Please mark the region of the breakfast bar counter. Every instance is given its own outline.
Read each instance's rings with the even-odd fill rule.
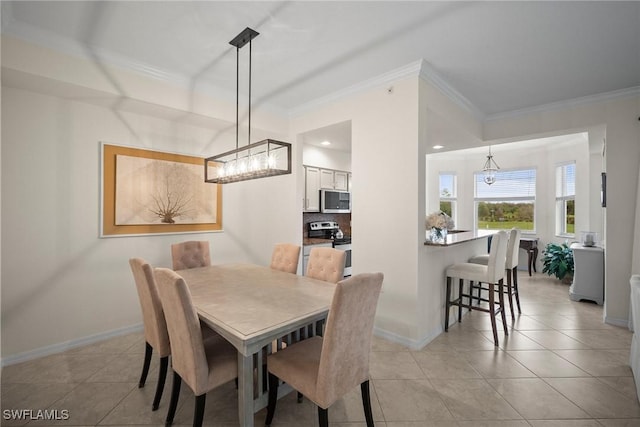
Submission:
[[[451,265],[457,263],[465,263],[473,256],[487,253],[488,242],[487,238],[496,231],[483,230],[479,232],[467,231],[448,233],[445,240],[440,242],[425,241],[421,251],[419,274],[418,304],[420,311],[418,322],[418,336],[414,347],[421,348],[444,331],[445,295],[446,269]],[[450,317],[450,324],[454,324],[458,318]],[[451,310],[451,315],[455,316],[454,310]],[[428,229],[425,236],[429,235]]]
[[[483,231],[485,230],[477,231],[452,231],[448,233],[444,240],[440,241],[432,241],[428,238],[429,232],[427,229],[426,233],[427,237],[424,244],[430,246],[448,246],[455,245],[467,242],[485,238],[495,233],[495,231]]]

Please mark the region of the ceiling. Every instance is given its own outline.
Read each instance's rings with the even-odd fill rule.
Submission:
[[[247,26],[261,33],[253,42],[253,106],[269,106],[288,113],[321,98],[423,59],[452,88],[469,101],[482,118],[562,101],[640,86],[640,2],[469,2],[383,1],[361,2],[334,1],[320,2],[201,2],[189,1],[159,2],[56,2],[2,1],[2,32],[67,53],[97,57],[102,61],[187,85],[196,90],[211,90],[228,95],[235,93],[236,63],[235,49],[227,43]]]

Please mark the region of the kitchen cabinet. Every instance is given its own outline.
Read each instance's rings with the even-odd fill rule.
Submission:
[[[320,198],[319,193],[320,189],[321,169],[314,167],[305,166],[305,191],[304,212],[320,212]]]
[[[326,169],[320,169],[320,189],[330,189],[344,191],[348,190],[348,172],[330,170]]]

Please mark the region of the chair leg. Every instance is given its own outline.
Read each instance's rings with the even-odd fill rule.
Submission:
[[[513,289],[516,300],[519,315],[520,313],[521,315],[521,310],[519,297],[518,280],[517,266],[515,267],[514,267],[512,271],[513,283]]]
[[[265,426],[270,426],[273,418],[276,406],[279,381],[278,377],[270,373],[269,374],[269,386],[268,399],[267,414],[265,422]]]
[[[449,313],[451,305],[451,277],[447,277],[446,281],[445,310],[445,326],[444,328],[445,332],[448,332],[449,320]]]
[[[472,310],[473,302],[474,296],[473,298],[474,281],[472,280],[470,280],[469,285],[469,292],[468,305],[469,305],[468,309],[471,313]]]
[[[459,279],[458,300],[458,320],[459,324],[461,322],[462,314],[462,304],[463,284],[464,283],[463,279]]]
[[[145,342],[145,353],[143,367],[141,375],[139,382],[139,388],[144,387],[149,370],[153,349],[153,347],[147,342]]]
[[[193,427],[201,427],[203,423],[203,419],[206,400],[206,393],[203,394],[196,397],[194,412]]]
[[[515,320],[515,313],[513,304],[512,289],[512,270],[507,270],[507,291],[506,291],[508,296],[510,309],[512,320]]]
[[[361,393],[364,410],[367,427],[374,427],[370,398],[369,379],[361,384]]]
[[[152,410],[154,411],[158,409],[159,405],[163,392],[167,373],[168,367],[168,356],[160,358],[160,367],[158,379],[155,395],[152,406]]]
[[[328,413],[327,409],[322,408],[318,406],[318,413],[319,427],[328,427]]]
[[[504,307],[505,309],[504,292],[504,282],[502,278],[498,283],[498,289],[500,310],[505,336],[509,335],[508,334],[508,329],[506,321],[506,317]]]
[[[495,313],[495,288],[493,283],[488,283],[489,292],[488,298],[489,300],[489,311],[492,328],[495,346],[499,345],[496,322]]]
[[[181,384],[181,378],[178,374],[174,372],[173,381],[172,391],[171,396],[170,403],[165,424],[165,426],[170,426],[173,422],[173,421],[177,407],[178,400],[180,392]]]

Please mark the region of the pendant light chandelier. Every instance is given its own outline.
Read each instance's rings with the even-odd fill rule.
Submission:
[[[291,144],[271,139],[267,139],[251,144],[251,42],[259,33],[248,27],[229,42],[236,47],[236,66],[237,70],[236,77],[236,149],[225,152],[205,159],[204,164],[205,182],[210,183],[223,184],[292,173],[291,172]],[[248,130],[247,145],[239,147],[239,51],[248,43],[249,45],[249,96],[248,119]]]
[[[483,178],[484,182],[488,185],[492,185],[496,180],[496,172],[500,169],[493,157],[491,153],[491,146],[489,146],[489,154],[483,168]]]

